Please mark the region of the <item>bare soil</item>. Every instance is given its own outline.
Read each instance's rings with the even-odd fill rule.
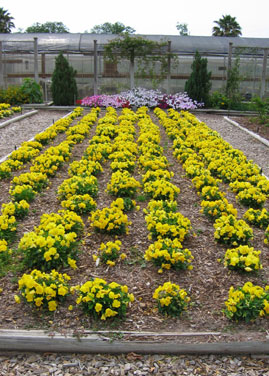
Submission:
[[[73,330],[77,333],[83,333],[87,330],[109,329],[143,331],[197,332],[206,331],[221,332],[220,338],[227,340],[264,340],[269,330],[269,321],[261,318],[250,324],[230,322],[223,313],[224,305],[230,286],[242,286],[247,280],[264,287],[269,279],[269,249],[264,244],[264,231],[253,228],[254,234],[253,246],[261,251],[263,269],[257,274],[242,274],[228,271],[218,260],[223,257],[227,247],[217,244],[214,240],[213,222],[200,213],[200,201],[190,179],[186,177],[184,171],[178,161],[172,156],[172,143],[161,126],[161,143],[164,149],[164,154],[169,160],[170,170],[174,172],[173,182],[181,189],[177,200],[179,211],[190,219],[193,228],[183,245],[192,251],[194,258],[192,271],[166,271],[159,275],[157,268],[144,260],[143,255],[150,243],[143,211],[149,201],[138,202],[141,210],[128,213],[128,217],[132,222],[129,235],[119,236],[123,244],[122,249],[127,255],[127,259],[111,268],[101,265],[97,267],[92,258],[93,253],[99,248],[101,242],[111,240],[111,236],[106,236],[95,233],[91,230],[87,216],[83,216],[85,228],[77,270],[66,269],[61,271],[69,274],[73,285],[85,282],[91,278],[97,277],[127,285],[136,298],[129,308],[125,320],[98,322],[87,316],[77,307],[72,311],[68,311],[68,306],[74,303],[74,297],[70,296],[54,314],[33,310],[25,304],[18,305],[14,302],[13,295],[18,293],[18,279],[26,270],[17,271],[13,268],[0,281],[0,287],[4,290],[0,296],[1,308],[0,312],[1,328],[17,328],[21,329],[42,328],[51,331],[62,331]],[[17,240],[13,245],[14,250],[25,232],[31,231],[39,222],[40,216],[44,213],[56,212],[61,208],[56,196],[57,189],[61,182],[68,177],[68,166],[72,161],[81,159],[90,139],[95,133],[94,126],[86,140],[74,147],[71,160],[62,167],[51,181],[50,187],[39,194],[31,205],[29,215],[19,223]],[[187,311],[178,319],[164,317],[159,314],[152,298],[154,290],[166,281],[171,281],[186,289],[191,299],[191,303]],[[108,206],[114,198],[104,192],[111,176],[111,170],[108,163],[103,165],[104,171],[98,178],[99,192],[97,200],[98,208]],[[10,201],[9,190],[11,179],[1,181],[1,191],[0,204]],[[240,218],[247,209],[238,204],[226,185],[222,184],[221,189],[227,193],[227,198],[238,210]],[[53,145],[60,143],[65,136],[59,134]],[[141,172],[137,168],[134,173],[135,179],[141,179]],[[215,336],[205,336],[203,341],[213,341]],[[30,164],[22,171],[14,173],[14,176],[29,170]],[[153,121],[158,124],[158,120],[152,115]],[[269,209],[268,201],[265,207]],[[14,264],[19,262],[15,259]]]
[[[255,133],[269,141],[269,126],[264,124],[260,124],[258,121],[258,119],[254,117],[244,116],[239,116],[237,117],[230,117],[230,118],[238,123],[242,126],[251,131]]]

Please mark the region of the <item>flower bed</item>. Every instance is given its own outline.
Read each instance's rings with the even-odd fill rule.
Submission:
[[[142,88],[136,88],[129,91],[121,93],[117,95],[98,95],[84,98],[80,101],[82,106],[99,107],[104,107],[125,108],[148,106],[146,107],[153,108],[157,107],[164,108],[171,108],[179,110],[191,110],[204,105],[196,101],[192,101],[188,96],[187,93],[179,93],[171,95],[163,94],[158,90],[149,90]]]
[[[21,265],[17,272],[18,282],[23,275],[30,275],[34,268],[49,275],[54,268],[69,275],[70,293],[66,293],[66,300],[48,305],[42,304],[40,299],[30,305],[12,306],[11,311],[21,310],[32,318],[32,309],[37,310],[37,321],[41,324],[44,317],[55,325],[76,325],[76,316],[84,326],[100,325],[99,320],[113,320],[118,317],[128,318],[115,324],[122,328],[139,326],[139,319],[143,320],[142,329],[155,327],[154,322],[161,322],[164,328],[188,327],[190,323],[198,329],[209,328],[220,323],[222,329],[227,325],[231,316],[223,314],[230,287],[243,286],[248,280],[267,291],[265,284],[268,261],[265,256],[267,230],[255,229],[241,219],[247,208],[239,205],[228,184],[236,180],[242,182],[243,178],[257,186],[267,195],[265,179],[256,175],[257,169],[238,152],[232,150],[215,135],[202,127],[189,113],[180,113],[180,120],[171,110],[169,117],[161,112],[156,111],[164,130],[145,107],[135,112],[125,108],[119,117],[115,110],[109,108],[104,116],[99,119],[96,128],[92,123],[86,132],[84,124],[65,134],[65,138],[76,137],[54,145],[52,155],[64,153],[64,159],[52,175],[45,173],[50,183],[39,179],[38,171],[33,171],[28,175],[21,174],[12,180],[2,180],[5,185],[20,186],[29,180],[37,192],[23,220],[16,216],[16,200],[12,205],[2,207],[3,214],[16,220],[9,225],[17,229],[19,248],[15,247],[12,236],[0,245],[6,255],[12,255],[14,264]],[[218,142],[233,168],[226,173],[219,161],[220,157],[215,146]],[[39,204],[46,213],[33,223],[33,207],[39,211]],[[123,162],[127,160],[134,162],[132,168],[127,164],[115,169],[111,162]],[[252,252],[252,242],[259,242],[261,253]],[[260,317],[267,316],[267,302],[259,310]],[[217,259],[223,259],[228,247],[233,251],[225,258],[227,267]],[[159,196],[158,186],[167,187],[167,194]],[[225,240],[224,244],[214,241],[214,232]],[[86,192],[79,190],[85,183],[94,188]],[[239,266],[248,273],[237,273],[232,266]],[[2,274],[10,262],[3,257]],[[201,214],[199,205],[209,208],[208,213]],[[245,247],[249,247],[248,255],[244,253],[246,248],[240,248],[241,238]],[[52,194],[59,199],[52,200],[52,208],[48,197]],[[36,166],[37,155],[28,168]],[[169,148],[174,142],[174,158]],[[43,193],[48,201],[43,209]],[[4,283],[9,278],[7,273],[0,282]],[[236,228],[236,239],[230,227]],[[170,316],[178,318],[177,322],[171,321]],[[209,317],[208,322],[201,322],[204,317]],[[40,193],[35,184],[41,183]],[[219,228],[214,230],[212,219]],[[263,235],[259,240],[256,230]],[[241,263],[235,263],[234,257],[238,258]],[[258,328],[255,322],[250,324],[254,328]],[[59,213],[61,206],[67,209]],[[55,316],[47,316],[51,310]],[[242,163],[238,169],[235,162]],[[14,248],[14,252],[9,253],[9,248]],[[256,270],[256,274],[252,272],[246,268]],[[210,220],[203,214],[210,214]],[[26,319],[18,318],[19,323]],[[199,227],[202,222],[205,229]]]

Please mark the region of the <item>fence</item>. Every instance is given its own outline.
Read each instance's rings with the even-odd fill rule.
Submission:
[[[130,89],[130,61],[122,59],[116,63],[107,62],[104,58],[104,49],[105,43],[99,43],[95,40],[88,49],[73,49],[68,46],[60,48],[69,62],[77,72],[76,76],[79,98],[95,94],[108,94],[117,93]],[[52,75],[55,65],[55,59],[59,52],[56,48],[47,50],[39,47],[39,38],[35,37],[30,40],[3,40],[0,35],[0,68],[0,88],[6,88],[12,85],[21,85],[25,77],[32,77],[42,86],[45,101],[51,100],[50,88]],[[268,47],[245,47],[235,46],[230,42],[228,48],[228,53],[221,53],[198,48],[200,54],[208,59],[208,69],[212,74],[212,91],[223,91],[225,87],[229,69],[233,64],[236,58],[240,58],[240,92],[247,97],[258,95],[262,97],[269,97],[268,56]],[[162,77],[160,63],[156,63],[153,69],[147,71],[142,69],[143,63],[140,58],[135,60],[135,85],[147,88],[158,88],[163,92],[172,93],[184,91],[185,82],[190,76],[194,53],[193,51],[177,51],[173,47],[174,41],[167,41],[167,47],[163,53],[167,58],[167,70],[166,75]],[[170,57],[169,50],[174,54]]]

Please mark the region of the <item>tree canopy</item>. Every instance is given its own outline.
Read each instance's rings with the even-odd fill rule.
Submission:
[[[212,31],[212,35],[214,36],[235,37],[242,35],[241,28],[241,27],[237,21],[236,22],[236,17],[232,17],[229,15],[225,15],[227,16],[223,16],[217,21],[213,21],[218,25],[213,27]]]
[[[69,33],[69,29],[61,22],[47,22],[43,24],[41,24],[37,22],[38,23],[36,23],[29,27],[24,31],[27,33]]]
[[[73,105],[77,97],[77,86],[75,78],[76,72],[65,57],[64,57],[62,52],[60,52],[55,61],[55,68],[52,76],[52,80],[51,89],[54,105]]]
[[[12,20],[14,19],[9,13],[8,11],[3,9],[4,8],[0,8],[0,33],[11,33],[11,29],[15,27],[15,26]]]
[[[186,36],[190,35],[190,33],[188,29],[188,25],[185,23],[177,23],[176,27],[179,32],[180,35],[182,36]]]
[[[150,59],[153,63],[155,59],[163,63],[163,57],[166,63],[166,55],[161,56],[162,48],[167,45],[165,42],[157,42],[146,39],[139,36],[135,36],[125,33],[119,37],[112,40],[105,46],[105,57],[108,61],[117,62],[118,59],[122,59],[127,58],[130,62],[130,76],[131,88],[135,87],[134,86],[134,66],[135,58],[139,57],[142,60],[147,64]]]
[[[132,36],[127,33],[122,37],[116,38],[110,41],[105,47],[105,57],[110,60],[116,60],[116,53],[122,58],[126,58],[132,60],[138,56],[143,57],[152,54],[153,51],[161,48],[165,44],[156,42],[140,37]]]
[[[211,72],[208,72],[207,67],[207,59],[201,57],[200,52],[196,51],[193,62],[191,67],[192,69],[191,75],[185,84],[185,90],[188,94],[190,98],[199,102],[203,102],[207,106],[209,99],[209,93],[211,86]]]
[[[119,22],[112,23],[108,22],[106,22],[104,23],[99,25],[95,25],[91,30],[90,32],[96,34],[116,34],[127,33],[131,34],[135,33],[135,29],[129,26],[125,26],[123,23]]]

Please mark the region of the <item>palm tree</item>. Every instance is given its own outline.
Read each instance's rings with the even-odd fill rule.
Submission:
[[[212,35],[215,36],[236,37],[242,35],[241,28],[241,27],[236,20],[236,18],[229,15],[225,15],[227,16],[223,16],[217,21],[213,21],[219,26],[214,26],[212,30]]]
[[[7,10],[5,10],[2,8],[0,8],[0,33],[11,33],[11,28],[14,28],[15,26],[13,22],[12,21],[14,18],[10,16],[10,15]]]

